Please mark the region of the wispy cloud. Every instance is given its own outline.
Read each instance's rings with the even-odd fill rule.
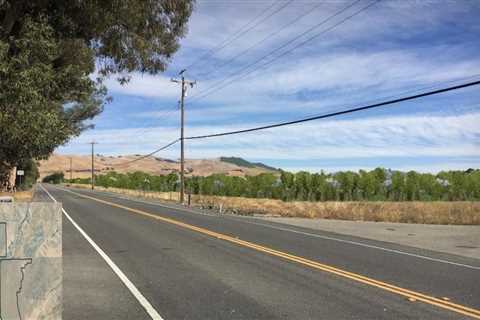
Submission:
[[[252,159],[281,159],[285,160],[370,158],[387,157],[480,157],[480,128],[477,124],[480,120],[480,113],[457,116],[435,117],[424,116],[418,117],[386,117],[371,119],[324,121],[298,126],[294,126],[237,136],[191,141],[187,141],[187,155],[192,158],[211,158],[225,155],[246,157]],[[141,136],[136,135],[134,129],[102,130],[85,134],[82,138],[85,143],[93,138],[100,142],[98,150],[115,150],[118,155],[130,150],[141,153],[146,153],[165,143],[178,137],[178,132],[167,128],[151,128]],[[194,135],[238,129],[242,127],[203,126],[189,129],[186,135]],[[176,150],[162,152],[163,156],[177,157]],[[69,151],[67,146],[63,151]]]

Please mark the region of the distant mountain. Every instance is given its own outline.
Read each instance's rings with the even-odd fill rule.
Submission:
[[[129,162],[138,158],[138,155],[105,156],[97,154],[95,158],[95,174],[103,174],[112,171],[124,173],[139,171],[145,172],[156,175],[164,175],[179,172],[179,161],[150,156],[134,162]],[[276,169],[260,163],[252,163],[240,158],[227,157],[223,157],[218,159],[186,159],[185,164],[185,168],[187,176],[208,176],[214,174],[223,174],[233,176],[250,176],[257,175],[262,173],[275,171]],[[72,178],[88,178],[91,174],[91,159],[89,155],[69,155],[53,154],[46,160],[39,161],[39,170],[41,178],[55,172],[63,172],[66,178],[70,178],[70,157],[72,160]]]
[[[250,162],[242,158],[238,157],[220,157],[221,161],[234,164],[238,166],[249,168],[262,168],[266,170],[273,171],[278,171],[278,169],[264,164],[259,162]]]

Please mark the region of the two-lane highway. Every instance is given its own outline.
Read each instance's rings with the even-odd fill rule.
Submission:
[[[352,237],[267,223],[260,224],[251,219],[200,214],[189,210],[143,201],[130,200],[106,193],[44,185],[44,192],[63,204],[65,210],[64,229],[64,319],[345,319],[439,319],[480,318],[480,261],[476,260]]]

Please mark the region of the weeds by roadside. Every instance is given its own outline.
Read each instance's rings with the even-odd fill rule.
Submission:
[[[441,201],[427,202],[414,201],[410,202],[335,202],[331,201],[325,202],[313,202],[299,201],[285,202],[280,200],[248,198],[192,195],[191,200],[192,206],[210,209],[219,210],[223,212],[244,215],[265,214],[289,217],[317,218],[362,221],[374,221],[433,224],[480,225],[480,202],[476,201],[448,202]],[[149,192],[124,189],[95,187],[99,190],[114,192],[132,196],[168,201],[178,201],[179,194],[175,192]],[[87,188],[89,185],[75,184],[74,187]]]
[[[30,190],[26,191],[18,191],[14,193],[10,193],[0,192],[0,196],[12,196],[16,202],[28,202],[32,200],[33,196],[33,190]]]

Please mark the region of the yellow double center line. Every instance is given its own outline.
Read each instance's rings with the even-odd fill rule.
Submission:
[[[220,239],[275,256],[319,270],[327,272],[384,290],[393,293],[445,309],[480,320],[480,310],[471,308],[414,291],[403,288],[380,281],[321,263],[256,244],[199,227],[168,218],[146,212],[142,210],[132,208],[75,192],[69,190],[65,190],[78,196],[112,206],[126,210],[130,212],[168,223]]]

